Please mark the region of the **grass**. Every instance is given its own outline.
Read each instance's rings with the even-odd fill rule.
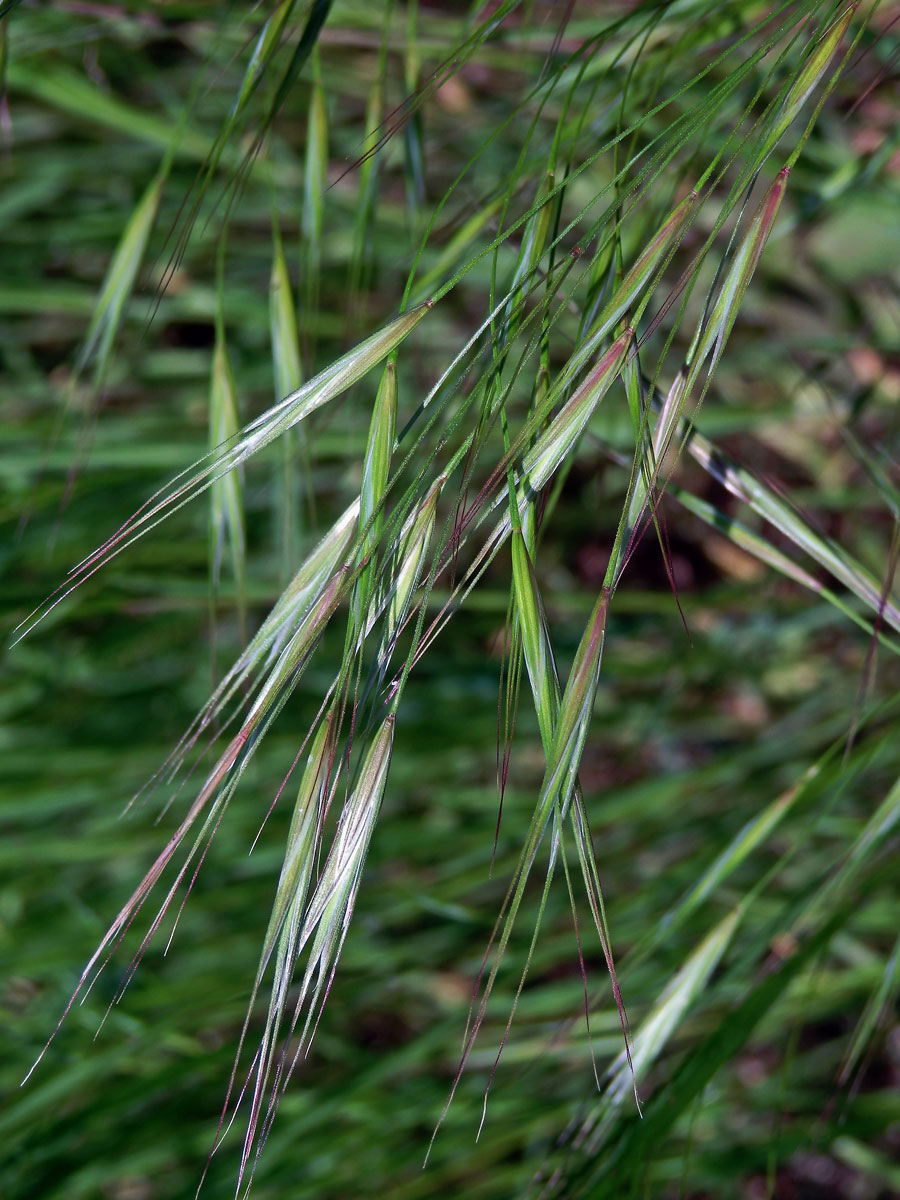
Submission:
[[[715,4],[438,6],[285,1],[265,8],[3,6],[5,139],[0,343],[9,451],[2,465],[11,650],[2,716],[9,784],[0,794],[9,881],[0,894],[5,1016],[15,1035],[4,1075],[4,1195],[160,1197],[252,1191],[255,1196],[887,1196],[896,1188],[897,786],[897,337],[895,14],[889,6]]]

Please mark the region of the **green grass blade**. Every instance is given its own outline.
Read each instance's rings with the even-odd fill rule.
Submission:
[[[214,480],[210,489],[210,555],[213,596],[219,591],[223,559],[227,548],[240,611],[242,615],[242,627],[245,626],[246,583],[245,578],[246,544],[242,482],[237,468]],[[209,408],[210,445],[213,449],[235,437],[239,427],[235,385],[223,333],[219,330],[213,356]]]
[[[93,366],[94,387],[102,388],[108,369],[112,348],[123,318],[126,306],[131,298],[139,271],[143,262],[149,237],[156,221],[168,171],[165,166],[153,179],[141,198],[124,229],[108,268],[76,365],[76,374],[80,374],[89,365]]]
[[[302,385],[303,375],[296,314],[291,283],[279,229],[276,221],[274,232],[273,258],[269,292],[269,309],[276,401],[297,391]],[[296,476],[308,466],[308,453],[303,430],[286,431],[282,441],[279,511],[281,555],[285,570],[290,570],[296,559],[298,535],[297,524],[300,490]]]

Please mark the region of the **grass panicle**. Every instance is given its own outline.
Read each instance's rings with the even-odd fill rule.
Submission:
[[[14,787],[0,792],[11,862],[35,862],[36,887],[0,890],[0,943],[23,934],[2,998],[17,1041],[38,1051],[78,936],[99,936],[66,1006],[109,1031],[97,1058],[38,1072],[1,1125],[17,1195],[189,1195],[203,1139],[194,1113],[221,1111],[202,1182],[207,1194],[431,1196],[805,1195],[816,1178],[838,1195],[887,1193],[898,1106],[885,1084],[898,983],[896,923],[898,562],[896,172],[895,28],[886,8],[789,0],[764,11],[744,0],[649,4],[339,5],[282,0],[261,8],[93,11],[0,3],[4,47],[0,227],[9,244],[0,291],[0,368],[11,377],[2,501],[21,524],[6,553],[17,644],[0,726]],[[165,834],[144,828],[141,806],[111,835],[99,818],[161,762],[136,798],[158,797]],[[91,379],[90,439],[56,411]],[[161,254],[149,322],[140,297],[152,248]],[[59,554],[76,565],[37,607]],[[94,548],[109,513],[133,513]],[[67,458],[91,442],[77,480]],[[141,961],[141,988],[119,1004]],[[88,871],[111,843],[110,869]],[[72,944],[53,955],[53,926]]]

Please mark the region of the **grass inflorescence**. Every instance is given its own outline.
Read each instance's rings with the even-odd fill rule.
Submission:
[[[9,388],[5,507],[18,526],[8,545],[14,684],[2,713],[14,787],[0,794],[14,854],[30,868],[0,893],[0,932],[15,955],[3,1001],[18,1031],[27,1083],[2,1116],[12,1194],[81,1196],[282,1195],[776,1196],[892,1194],[896,1145],[897,833],[898,496],[894,447],[900,300],[894,15],[886,5],[706,3],[445,5],[282,0],[266,6],[79,9],[2,4],[5,270],[0,360]],[[95,1048],[68,1025],[106,1026]]]

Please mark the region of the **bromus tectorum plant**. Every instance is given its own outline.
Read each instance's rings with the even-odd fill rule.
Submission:
[[[889,1129],[898,1106],[859,1115],[853,1090],[884,1043],[899,982],[888,861],[900,812],[895,697],[899,488],[890,450],[900,308],[897,262],[819,270],[820,243],[854,193],[899,202],[895,134],[855,142],[841,127],[893,71],[887,6],[819,2],[475,3],[469,6],[284,0],[217,13],[128,6],[79,31],[71,14],[1,4],[14,183],[0,223],[29,215],[46,174],[36,150],[48,121],[124,138],[123,181],[141,182],[131,215],[111,232],[86,200],[64,236],[111,243],[95,302],[66,294],[81,337],[55,381],[66,415],[47,407],[41,452],[22,462],[38,529],[76,413],[90,417],[101,453],[117,406],[161,394],[166,411],[134,414],[133,463],[167,481],[149,496],[141,475],[101,508],[134,511],[94,549],[65,535],[94,469],[87,454],[59,523],[63,550],[81,547],[62,583],[31,612],[18,594],[17,654],[63,632],[110,578],[133,594],[127,562],[169,538],[177,564],[196,574],[212,647],[213,684],[140,797],[159,791],[166,831],[78,979],[59,1024],[90,996],[110,1014],[158,941],[167,949],[215,838],[251,850],[252,938],[233,962],[240,1002],[214,1036],[222,1113],[185,1155],[208,1190],[281,1194],[785,1195],[803,1175],[800,1151],[827,1154],[840,1193],[850,1175],[892,1188]],[[448,1016],[443,1024],[410,1015],[405,1137],[427,1171],[351,1163],[358,1143],[328,1145],[329,1121],[368,1076],[363,1057],[309,1109],[289,1085],[303,1060],[309,1090],[332,1049],[366,1037],[329,1025],[358,923],[398,994],[407,985]],[[466,637],[486,612],[476,669],[495,676],[497,792],[478,781],[476,806],[420,798],[392,851],[398,795],[412,798],[429,757],[423,727],[460,760],[467,740],[452,698]],[[845,1095],[781,1137],[812,1047],[823,1045]],[[48,353],[30,331],[0,344],[26,393]],[[820,990],[832,996],[847,1039],[839,1055],[803,1019]],[[508,1062],[542,1078],[547,1103],[491,1094]],[[458,939],[453,954],[400,948],[426,912]],[[154,423],[184,414],[203,430],[195,458]],[[286,1163],[292,1120],[305,1132],[300,1175],[267,1176],[267,1158]],[[379,912],[365,908],[371,856],[397,885]],[[766,1135],[720,1132],[745,1110],[765,1114]],[[103,972],[121,946],[131,955],[121,981],[107,986]],[[400,863],[427,851],[434,863],[410,884]],[[163,101],[153,62],[181,89]],[[238,1162],[218,1167],[237,1122]],[[853,319],[872,336],[868,359],[859,352]],[[19,1167],[16,1186],[38,1187],[39,1172]],[[187,1174],[146,1194],[177,1194]],[[129,1196],[110,1175],[102,1194]]]

